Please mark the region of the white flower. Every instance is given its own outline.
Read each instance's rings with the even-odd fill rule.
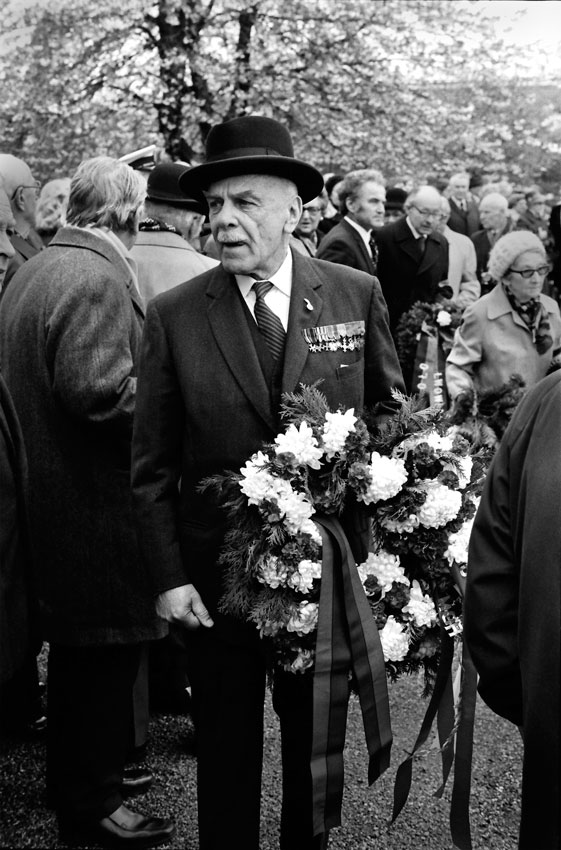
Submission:
[[[452,323],[452,318],[449,312],[445,310],[440,310],[436,317],[436,321],[438,325],[442,327],[448,326]]]
[[[282,479],[276,479],[275,484],[276,493],[275,496],[281,516],[283,517],[288,530],[292,533],[298,533],[304,531],[317,535],[314,524],[310,522],[310,518],[314,515],[314,508],[312,504],[303,493],[294,490],[289,482]]]
[[[448,540],[448,548],[444,554],[448,559],[451,565],[454,561],[458,564],[467,564],[468,556],[468,548],[474,517],[472,517],[464,522],[458,531],[450,534]]]
[[[303,593],[307,593],[312,589],[314,579],[321,579],[321,570],[322,566],[321,562],[306,560],[301,560],[297,569],[288,579],[288,585]]]
[[[442,484],[437,480],[424,481],[423,487],[426,491],[427,496],[425,501],[418,510],[419,522],[427,528],[438,528],[445,525],[456,517],[461,507],[462,501],[461,493]]]
[[[447,432],[445,435],[441,436],[435,429],[421,432],[407,438],[394,449],[394,454],[399,455],[406,454],[411,450],[422,443],[426,443],[436,452],[451,452],[453,444],[453,436]]]
[[[374,575],[381,586],[383,591],[382,596],[391,589],[393,581],[408,585],[408,581],[403,570],[400,565],[400,561],[399,557],[384,550],[380,550],[376,553],[369,553],[366,561],[357,567],[359,575],[364,586],[369,575]]]
[[[286,626],[288,632],[294,632],[300,635],[305,635],[315,630],[317,623],[319,607],[317,603],[307,602],[304,601],[299,603],[298,607],[294,609]]]
[[[366,504],[370,504],[389,499],[398,494],[408,477],[403,460],[381,455],[377,452],[373,452],[368,470],[370,480],[365,494],[360,494],[357,498]]]
[[[398,623],[394,617],[390,615],[380,633],[380,638],[385,661],[401,661],[407,654],[409,647],[409,643],[408,636],[402,625]]]
[[[418,581],[414,580],[411,586],[409,603],[403,608],[403,612],[410,614],[417,626],[428,626],[436,622],[437,614],[435,607],[431,598],[427,594],[423,594],[422,590]]]
[[[298,655],[291,663],[286,662],[283,666],[286,671],[294,673],[303,672],[314,664],[314,654],[312,650],[298,647],[297,649]]]
[[[323,451],[318,445],[317,441],[314,436],[312,429],[306,421],[302,421],[298,428],[295,424],[290,424],[285,433],[279,434],[275,440],[275,451],[277,455],[286,454],[293,454],[297,465],[307,465],[314,469],[320,469],[320,459],[323,455]]]
[[[268,461],[267,457],[260,451],[251,457],[251,458],[240,471],[244,479],[239,485],[241,490],[248,499],[249,504],[253,504],[257,505],[266,499],[270,499],[274,494],[275,480],[273,476],[264,468]]]
[[[267,555],[260,561],[257,577],[260,582],[274,588],[281,586],[286,586],[288,574],[286,566],[274,555]]]
[[[325,417],[326,421],[323,427],[323,446],[328,460],[332,459],[335,454],[340,453],[343,449],[348,436],[352,431],[358,418],[354,414],[354,408],[349,408],[345,413],[337,412],[333,413],[327,412]]]

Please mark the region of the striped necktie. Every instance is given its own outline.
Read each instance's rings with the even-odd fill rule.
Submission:
[[[266,342],[274,359],[277,360],[281,358],[283,354],[285,341],[285,331],[280,319],[270,308],[265,301],[265,295],[269,292],[273,285],[270,281],[256,281],[252,287],[255,292],[256,298],[254,312],[258,327]]]

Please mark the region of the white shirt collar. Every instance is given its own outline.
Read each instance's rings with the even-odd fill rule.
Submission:
[[[290,298],[292,285],[292,267],[293,265],[292,254],[289,249],[285,258],[279,269],[274,274],[267,278],[271,283],[287,297]],[[256,279],[248,275],[235,275],[238,286],[243,297],[246,299]]]
[[[411,222],[409,216],[406,216],[406,221],[415,239],[418,239],[422,237],[422,234],[418,232]]]

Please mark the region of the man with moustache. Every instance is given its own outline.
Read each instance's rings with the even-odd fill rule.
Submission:
[[[258,850],[266,670],[258,629],[218,612],[224,581],[218,561],[226,529],[225,518],[214,495],[197,489],[201,478],[239,468],[281,429],[281,394],[318,381],[331,407],[375,407],[381,417],[392,413],[391,389],[404,387],[378,282],[372,276],[290,251],[289,240],[300,218],[303,205],[319,195],[324,180],[318,170],[294,157],[291,137],[283,125],[265,117],[245,116],[213,127],[207,139],[206,161],[185,173],[180,180],[185,195],[205,194],[211,228],[220,256],[220,266],[157,297],[148,305],[139,375],[133,446],[133,491],[140,544],[158,596],[157,609],[164,619],[185,624],[189,638],[189,670],[197,744],[199,841],[201,850],[218,850],[239,843],[247,850]],[[284,850],[310,850],[327,846],[327,830],[314,835],[310,760],[312,740],[312,676],[277,671],[273,685],[273,705],[280,718],[283,762],[283,794],[280,847]],[[352,507],[342,518],[355,557],[364,558],[368,532],[365,517]],[[334,348],[314,351],[308,340],[325,332],[336,334]],[[364,345],[350,347],[344,340],[355,332],[364,333]]]

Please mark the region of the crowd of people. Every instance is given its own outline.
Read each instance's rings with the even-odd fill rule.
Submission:
[[[227,528],[216,498],[198,486],[207,476],[239,468],[279,431],[281,395],[318,380],[331,408],[373,409],[379,424],[397,411],[392,391],[417,392],[416,375],[398,357],[400,327],[417,303],[442,305],[460,315],[443,373],[450,406],[466,391],[496,389],[518,373],[528,394],[504,445],[515,448],[512,466],[503,448],[474,527],[472,586],[468,575],[466,629],[482,679],[482,695],[492,708],[521,727],[526,746],[521,849],[559,849],[558,795],[559,717],[559,573],[554,545],[539,555],[552,591],[541,581],[543,600],[553,599],[540,657],[518,649],[519,565],[534,578],[527,547],[509,543],[522,527],[529,541],[545,540],[547,519],[555,509],[555,465],[544,471],[549,494],[540,500],[540,524],[528,531],[524,504],[513,499],[504,478],[522,479],[529,503],[543,480],[531,465],[536,443],[554,442],[555,392],[561,345],[561,205],[534,186],[521,187],[459,171],[442,180],[388,182],[377,167],[327,175],[295,156],[289,131],[272,119],[247,116],[212,127],[203,164],[192,166],[144,155],[85,159],[73,174],[41,185],[25,161],[0,153],[0,449],[1,489],[0,720],[3,733],[47,732],[47,793],[65,842],[147,847],[172,840],[172,820],[129,808],[126,797],[146,791],[152,781],[146,759],[151,710],[191,712],[196,732],[199,841],[202,850],[224,850],[238,834],[247,850],[258,850],[266,665],[257,629],[221,614],[220,552]],[[283,769],[280,850],[327,848],[330,824],[319,830],[312,820],[311,746],[314,710],[310,674],[295,675],[279,669],[272,684],[274,708],[280,719]],[[349,505],[341,520],[357,561],[368,549],[368,524],[358,505]],[[47,711],[44,715],[36,656],[48,644]],[[530,642],[540,623],[540,605],[528,605],[520,627]],[[547,764],[545,804],[536,792],[536,774]],[[303,328],[331,344],[310,349]],[[359,328],[360,346],[346,344],[350,326]]]

